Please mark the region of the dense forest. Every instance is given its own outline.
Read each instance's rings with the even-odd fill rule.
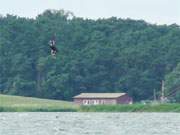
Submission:
[[[159,98],[160,94],[162,80],[165,80],[166,96],[180,102],[180,28],[177,24],[169,25],[161,25],[149,24],[142,20],[121,19],[114,17],[106,19],[101,19],[93,20],[76,17],[70,12],[52,10],[48,10],[39,15],[34,19],[20,17],[12,15],[0,16],[0,93],[16,95],[32,96],[36,97],[57,99],[72,100],[73,96],[82,92],[126,92],[133,97],[135,101],[145,100],[149,100],[153,98],[153,91],[156,90],[156,94]],[[51,57],[48,42],[54,33],[56,34],[58,53],[55,59]]]

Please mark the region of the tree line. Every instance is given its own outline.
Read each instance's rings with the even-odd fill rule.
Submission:
[[[169,25],[160,25],[150,24],[142,20],[121,19],[114,17],[106,19],[99,19],[95,20],[89,19],[85,19],[74,16],[73,13],[62,10],[48,10],[39,15],[34,19],[20,17],[12,15],[0,16],[0,93],[16,95],[30,96],[46,98],[72,100],[73,96],[82,92],[126,92],[137,101],[148,99],[152,99],[154,88],[157,92],[157,95],[160,95],[161,84],[162,80],[165,80],[167,95],[179,102],[180,99],[180,91],[178,86],[180,86],[180,77],[176,74],[180,74],[180,69],[178,64],[180,63],[180,30],[179,26],[175,24]],[[51,57],[48,42],[54,33],[56,36],[57,47],[59,51],[55,60]]]

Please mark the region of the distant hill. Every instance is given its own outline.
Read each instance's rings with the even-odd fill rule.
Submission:
[[[82,92],[127,92],[136,101],[145,100],[149,100],[153,98],[153,91],[156,90],[156,96],[160,96],[161,83],[177,66],[180,61],[180,29],[178,25],[153,25],[141,20],[122,19],[113,17],[108,19],[103,19],[93,20],[74,17],[69,20],[70,13],[62,10],[58,11],[54,10],[48,10],[33,19],[21,18],[16,16],[8,15],[5,17],[0,17],[0,72],[0,93],[7,94],[29,96],[44,98],[67,100],[72,100],[72,97]],[[57,46],[59,51],[56,59],[51,57],[48,43],[50,39],[55,33]],[[172,89],[166,91],[170,94]],[[173,97],[177,94],[174,92]]]

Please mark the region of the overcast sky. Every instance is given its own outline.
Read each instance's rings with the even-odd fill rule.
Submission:
[[[180,0],[0,0],[0,14],[3,15],[10,14],[17,15],[23,17],[34,17],[43,12],[44,10],[49,9],[58,9],[56,10],[62,9],[66,10],[71,11],[75,14],[75,16],[94,19],[101,18],[106,18],[114,16],[121,18],[142,19],[148,22],[158,24],[171,24],[175,23],[180,24]]]

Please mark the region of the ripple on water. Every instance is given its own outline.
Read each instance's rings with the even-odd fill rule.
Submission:
[[[0,113],[0,135],[180,135],[180,113],[70,113],[66,112],[64,113]]]

